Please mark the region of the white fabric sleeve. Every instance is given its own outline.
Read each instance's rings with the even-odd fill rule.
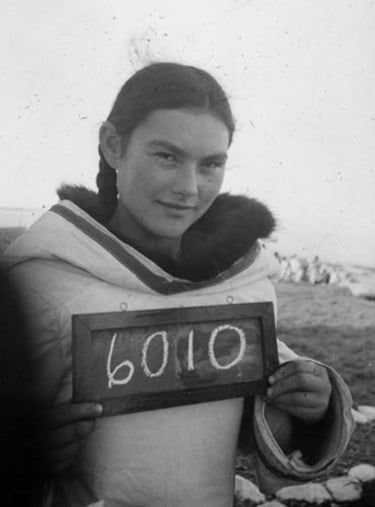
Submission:
[[[306,482],[316,479],[336,464],[345,451],[354,430],[355,425],[352,414],[352,399],[349,389],[339,374],[331,367],[317,361],[313,361],[326,367],[332,386],[332,392],[330,406],[325,417],[326,422],[321,437],[316,443],[319,448],[314,464],[310,465],[304,461],[301,451],[297,450],[288,455],[283,452],[271,432],[265,416],[265,402],[259,397],[255,397],[253,420],[256,452],[255,453],[255,462],[258,476],[261,480],[261,486],[265,493],[273,493],[284,486]]]
[[[45,297],[33,288],[25,287],[21,287],[20,291],[22,299],[22,309],[25,317],[28,333],[30,337],[30,366],[32,373],[33,384],[32,388],[33,396],[33,401],[36,405],[50,403],[55,401],[61,382],[63,375],[67,368],[67,361],[61,343],[61,331],[59,327],[59,319],[56,311]]]

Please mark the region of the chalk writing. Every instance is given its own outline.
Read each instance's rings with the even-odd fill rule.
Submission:
[[[72,320],[73,338],[73,398],[74,402],[101,401],[106,415],[169,407],[190,403],[195,403],[264,393],[267,386],[267,377],[278,365],[277,348],[272,303],[251,303],[197,307],[74,315]]]
[[[246,337],[244,332],[240,327],[224,324],[214,329],[211,333],[208,344],[208,355],[209,361],[212,367],[217,370],[228,370],[238,364],[244,356],[246,349]],[[156,331],[146,338],[142,348],[142,353],[141,366],[145,375],[150,378],[162,376],[168,363],[169,347],[168,333],[164,330],[162,331]],[[117,336],[117,332],[112,336],[107,362],[108,387],[111,388],[115,385],[125,385],[132,379],[135,369],[134,364],[129,360],[123,361],[111,370],[112,359]],[[219,334],[225,331],[234,331],[240,341],[240,346],[237,356],[227,364],[223,365],[219,363],[215,354],[215,343]],[[162,341],[162,361],[161,365],[156,371],[152,372],[149,367],[147,357],[150,344],[156,337],[161,337]],[[190,329],[188,336],[188,349],[187,353],[188,363],[188,371],[192,371],[195,369],[194,360],[194,330]],[[115,379],[116,373],[123,367],[129,368],[127,376],[122,379]]]
[[[194,363],[193,358],[194,360],[193,353],[193,341],[194,335],[193,330],[191,330],[189,331],[188,340],[188,371],[190,371],[194,370]]]
[[[110,345],[110,349],[107,361],[107,366],[108,386],[110,389],[114,385],[124,385],[128,383],[131,379],[134,373],[134,366],[132,362],[128,360],[123,361],[112,370],[111,371],[111,367],[112,357],[117,337],[117,334],[114,334]],[[122,367],[128,367],[129,371],[127,377],[119,380],[114,378],[116,374]]]
[[[235,326],[227,325],[223,325],[213,330],[210,338],[208,348],[210,362],[213,367],[219,370],[226,370],[231,368],[239,362],[243,358],[246,348],[246,338],[243,330]],[[240,349],[238,354],[236,358],[225,366],[219,364],[215,355],[214,348],[215,342],[218,334],[225,330],[231,330],[235,331],[238,335],[240,339]]]
[[[159,331],[154,333],[147,338],[142,350],[142,360],[141,365],[142,363],[143,370],[146,375],[151,378],[160,376],[164,371],[168,361],[168,352],[169,348],[168,337],[166,331]],[[147,361],[147,353],[149,346],[150,342],[157,336],[161,336],[163,343],[163,358],[162,363],[159,369],[155,372],[151,372],[148,366]]]

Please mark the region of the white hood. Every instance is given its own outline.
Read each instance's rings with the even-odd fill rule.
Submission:
[[[276,259],[258,242],[248,255],[236,262],[229,270],[206,282],[192,282],[180,280],[167,273],[135,249],[121,241],[77,206],[69,201],[63,201],[47,212],[9,246],[4,255],[4,262],[9,269],[31,260],[57,261],[85,271],[96,278],[111,284],[129,289],[129,283],[134,284],[134,288],[140,289],[140,285],[147,285],[151,289],[167,294],[211,286],[231,277],[232,282],[239,277],[242,282],[250,283],[265,277],[276,279],[279,275],[279,265]]]

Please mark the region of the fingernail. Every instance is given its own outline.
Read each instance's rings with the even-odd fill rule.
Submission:
[[[270,384],[273,384],[275,380],[275,377],[274,376],[270,376],[268,380]]]
[[[101,414],[102,416],[103,410],[103,406],[100,404],[96,404],[95,407],[95,413],[100,416]]]
[[[267,393],[266,393],[268,397],[272,396],[273,392],[273,389],[272,388],[268,388],[267,391]]]

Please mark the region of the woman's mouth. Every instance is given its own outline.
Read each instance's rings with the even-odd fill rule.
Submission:
[[[187,205],[183,205],[179,203],[167,202],[165,202],[159,201],[160,204],[171,210],[172,210],[180,212],[187,212],[192,210],[196,207],[195,206]]]

